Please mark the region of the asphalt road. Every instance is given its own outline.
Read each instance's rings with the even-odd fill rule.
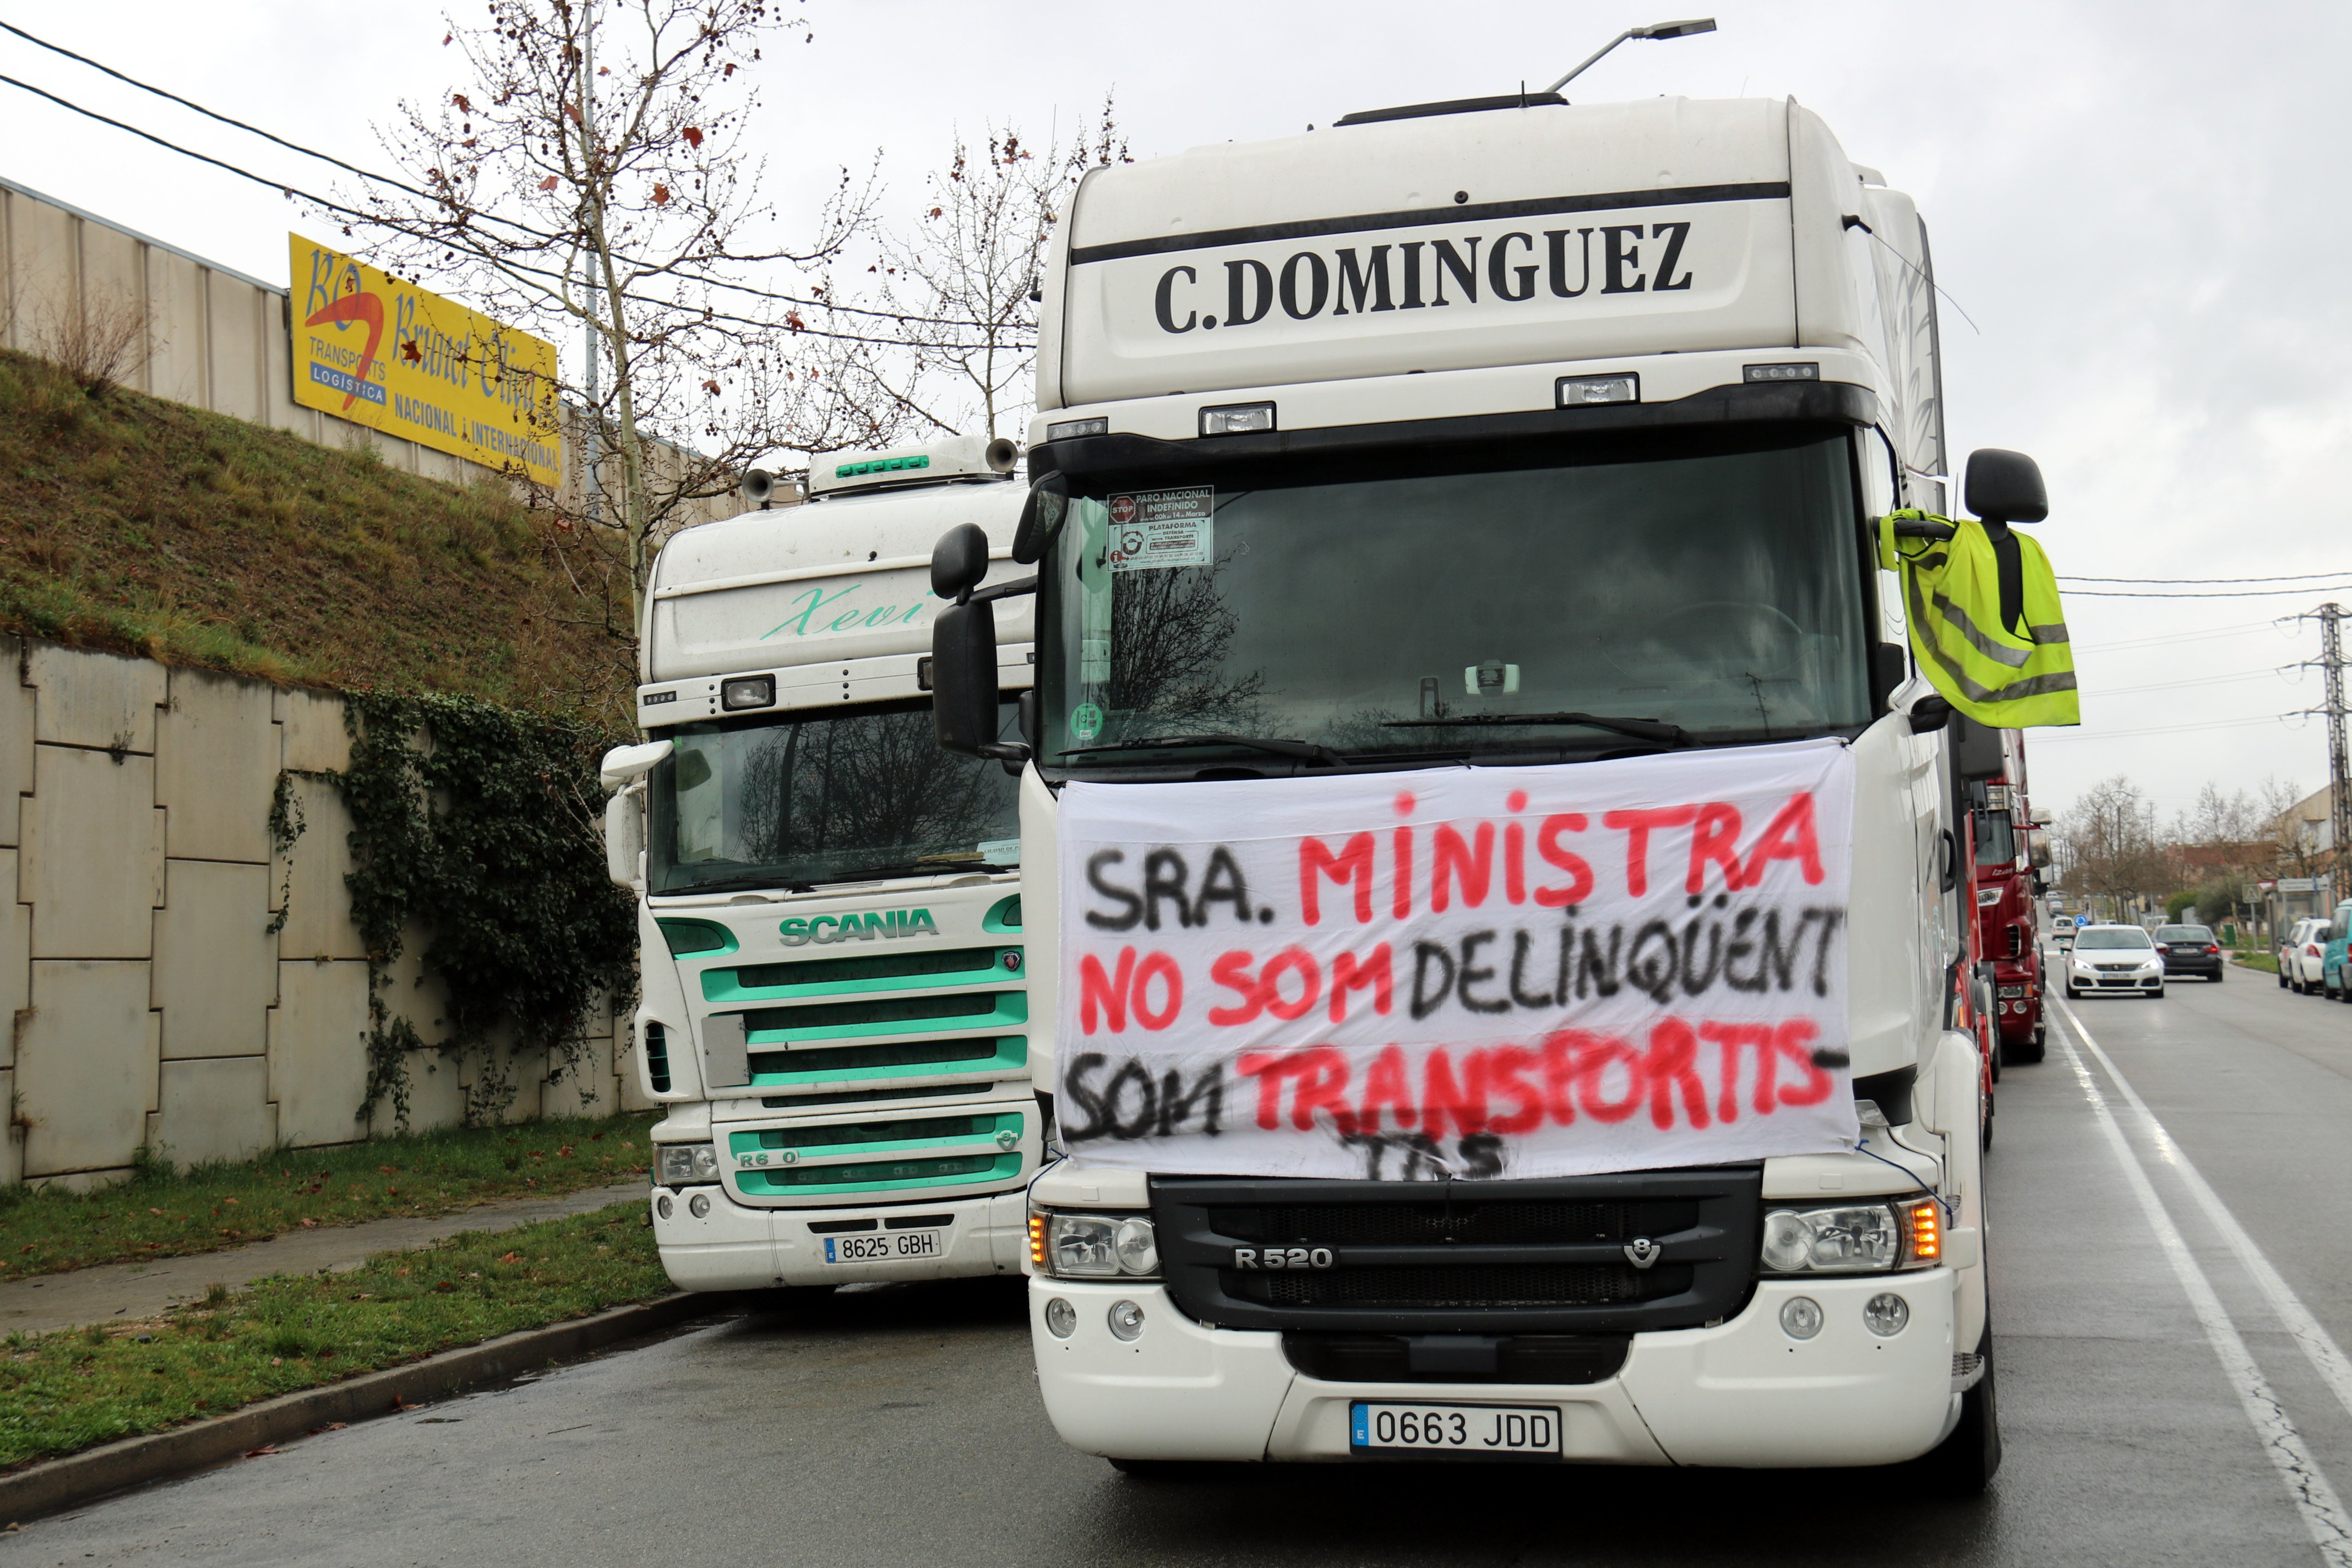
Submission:
[[[1966,1504],[1922,1500],[1893,1472],[1751,1473],[1439,1468],[1272,1468],[1168,1482],[1130,1480],[1057,1443],[1034,1394],[1017,1288],[1009,1283],[881,1289],[733,1320],[506,1389],[337,1433],[0,1536],[0,1563],[597,1565],[725,1562],[839,1565],[1411,1565],[1781,1563],[2352,1564],[2352,1532],[2330,1484],[2352,1489],[2352,1373],[2335,1347],[2352,1334],[2352,1009],[2294,995],[2242,971],[2222,985],[2176,984],[2166,1000],[2096,999],[2075,1006],[2087,1037],[2055,1028],[2046,1063],[2005,1072],[1990,1166],[1992,1268],[2006,1463],[1989,1498]]]

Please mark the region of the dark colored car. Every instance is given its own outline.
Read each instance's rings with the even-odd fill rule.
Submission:
[[[2197,976],[2220,984],[2224,978],[2224,963],[2218,942],[2210,929],[2200,925],[2179,924],[2160,926],[2153,934],[2157,950],[2162,956],[2166,976]]]

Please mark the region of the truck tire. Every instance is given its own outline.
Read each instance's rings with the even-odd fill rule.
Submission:
[[[1980,1496],[2000,1467],[2002,1456],[1997,1408],[1993,1345],[1989,1316],[1976,1352],[1982,1358],[1983,1374],[1975,1386],[1963,1393],[1960,1420],[1945,1441],[1916,1462],[1932,1489],[1948,1497],[1962,1498]]]
[[[2003,1051],[2005,1059],[2012,1065],[2031,1065],[2043,1062],[2046,1053],[2046,1025],[2039,1022],[2028,1040],[2011,1045],[2004,1045]]]

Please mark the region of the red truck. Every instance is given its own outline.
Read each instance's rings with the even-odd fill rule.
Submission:
[[[1973,843],[1974,942],[1979,996],[1994,1027],[2000,1049],[1994,1064],[2040,1062],[2044,1055],[2043,976],[2035,914],[2042,869],[2048,858],[2042,830],[2034,826],[2029,806],[2022,732],[1994,730],[1956,718],[1964,730],[1955,755],[1956,783],[1968,805]]]

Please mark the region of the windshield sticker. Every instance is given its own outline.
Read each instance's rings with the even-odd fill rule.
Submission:
[[[1111,528],[1107,566],[1113,572],[1212,565],[1213,546],[1213,489],[1208,486],[1115,494],[1105,503]]]
[[[980,858],[986,864],[1000,866],[1017,865],[1020,858],[1020,839],[1016,838],[982,841],[976,847]]]
[[[1095,703],[1084,702],[1077,705],[1070,713],[1069,727],[1074,737],[1082,743],[1090,742],[1101,732],[1104,721],[1104,711]]]

